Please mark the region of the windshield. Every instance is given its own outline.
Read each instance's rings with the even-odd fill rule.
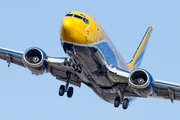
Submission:
[[[67,14],[64,16],[74,17],[82,20],[87,24],[89,24],[89,20],[84,17],[74,14]]]

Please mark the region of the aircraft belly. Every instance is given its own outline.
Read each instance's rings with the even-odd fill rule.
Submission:
[[[108,91],[103,88],[106,87],[110,87],[114,85],[113,81],[107,76],[106,72],[107,68],[106,70],[104,59],[103,61],[102,57],[98,51],[92,47],[88,47],[76,46],[75,49],[76,49],[76,53],[75,58],[76,62],[78,62],[86,72],[91,84],[92,84],[93,87],[91,87],[95,92],[97,95],[103,99],[108,102],[113,103],[115,98],[117,95],[117,93],[116,92],[112,93],[112,91]]]
[[[82,83],[83,82],[93,90],[97,95],[103,99],[108,102],[113,103],[116,96],[117,96],[119,90],[120,89],[116,87],[114,81],[110,79],[110,78],[107,73],[107,65],[108,65],[106,61],[103,57],[102,53],[97,48],[97,46],[85,46],[73,45],[72,49],[71,49],[68,51],[67,52],[69,55],[71,59],[73,59],[74,62],[80,66],[81,66],[83,73],[85,73],[89,81],[85,80],[82,79]]]
[[[99,51],[94,50],[94,48],[90,47],[75,46],[76,54],[74,56],[75,61],[85,70],[89,77],[90,75],[91,77],[98,86],[103,86],[108,87],[113,85],[113,82],[107,77],[105,71],[106,73],[106,68],[100,55],[98,52]]]

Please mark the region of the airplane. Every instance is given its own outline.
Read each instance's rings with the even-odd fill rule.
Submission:
[[[73,11],[66,14],[63,18],[60,33],[60,40],[62,47],[64,51],[68,57],[51,57],[47,55],[43,50],[37,47],[31,47],[26,50],[22,52],[0,47],[0,58],[6,61],[8,66],[12,63],[16,64],[20,66],[28,68],[33,74],[37,75],[41,75],[45,73],[49,73],[57,79],[66,83],[65,85],[61,85],[58,92],[59,96],[63,96],[66,92],[69,99],[73,96],[74,90],[69,84],[79,87],[83,84],[87,85],[90,88],[101,98],[106,101],[113,104],[117,109],[121,104],[123,109],[127,109],[131,101],[137,97],[141,97],[145,98],[150,97],[170,99],[173,104],[173,100],[180,100],[180,84],[171,83],[155,79],[152,76],[147,70],[140,68],[141,63],[149,40],[150,35],[152,31],[152,26],[149,26],[143,38],[130,62],[127,64],[111,41],[107,34],[100,25],[94,18],[87,14],[82,12],[77,11]]]

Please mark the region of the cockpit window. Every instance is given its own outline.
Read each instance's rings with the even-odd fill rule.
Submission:
[[[89,24],[89,20],[85,18],[83,18],[83,21],[87,24]]]
[[[84,18],[80,16],[75,14],[74,17],[81,19],[82,19]]]
[[[74,14],[67,14],[64,16],[68,16],[77,18],[82,20],[87,24],[89,24],[89,20],[84,17]]]
[[[66,16],[73,16],[73,14],[66,14]]]

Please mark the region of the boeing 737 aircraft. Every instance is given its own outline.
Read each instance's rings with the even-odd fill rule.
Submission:
[[[28,48],[25,52],[21,52],[13,50],[0,47],[0,58],[7,61],[8,67],[12,63],[28,68],[33,74],[37,75],[41,75],[46,72],[50,73],[57,79],[65,82],[66,84],[60,86],[59,91],[59,95],[62,96],[67,92],[67,97],[71,98],[73,94],[73,87],[68,86],[71,84],[80,87],[82,82],[83,83],[93,90],[99,97],[106,101],[114,104],[114,107],[119,107],[120,104],[122,104],[123,109],[127,109],[129,103],[136,97],[155,97],[159,98],[170,99],[172,103],[175,100],[180,100],[180,84],[176,84],[168,82],[157,80],[153,78],[151,74],[147,71],[140,68],[140,66],[150,35],[152,31],[152,26],[149,26],[138,48],[130,62],[126,63],[107,35],[103,29],[94,18],[82,12],[74,11],[66,14],[62,21],[61,29],[60,34],[60,40],[64,51],[69,57],[50,57],[41,49],[36,47],[32,47]]]

